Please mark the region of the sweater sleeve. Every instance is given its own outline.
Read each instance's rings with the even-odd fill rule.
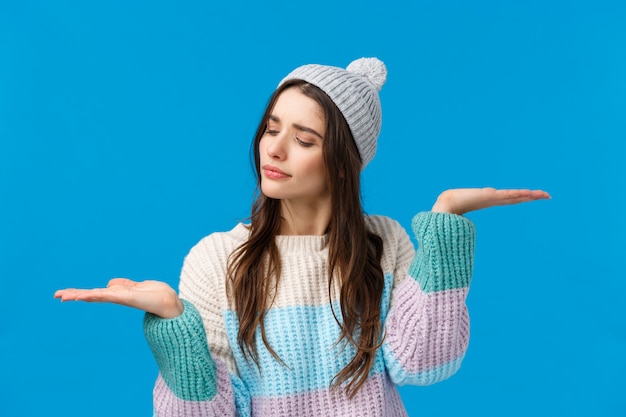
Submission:
[[[213,358],[206,340],[206,336],[202,320],[197,310],[190,302],[183,300],[184,312],[178,317],[171,319],[163,319],[148,313],[144,320],[144,332],[159,369],[159,373],[154,390],[154,416],[163,417],[183,416],[188,417],[235,416],[249,414],[249,400],[242,383],[236,376],[230,375],[224,363]]]
[[[204,238],[190,250],[184,260],[179,283],[179,294],[184,304],[184,312],[174,319],[162,319],[152,315],[146,315],[144,326],[146,337],[157,362],[159,371],[153,394],[155,417],[173,417],[250,416],[250,399],[247,389],[239,377],[226,334],[223,313],[227,301],[224,288],[227,258],[236,242],[223,233],[217,233]]]
[[[465,217],[444,213],[423,212],[414,217],[412,227],[418,242],[418,249],[407,270],[408,260],[398,260],[399,269],[395,272],[404,276],[394,278],[400,282],[393,289],[390,309],[385,324],[386,336],[383,351],[386,366],[393,383],[400,384],[429,385],[448,378],[458,370],[467,348],[469,340],[469,317],[465,301],[468,293],[473,264],[475,232],[473,224]],[[408,253],[402,250],[401,245],[410,245],[410,241],[399,241],[399,253]]]

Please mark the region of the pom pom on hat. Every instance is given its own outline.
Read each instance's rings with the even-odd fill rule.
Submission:
[[[379,92],[386,81],[387,70],[383,62],[376,58],[360,58],[350,63],[346,69],[347,71],[366,77],[376,88]]]
[[[386,81],[387,70],[383,62],[376,58],[361,58],[354,61],[345,69],[336,67],[313,64],[305,65],[297,68],[285,77],[279,85],[289,80],[296,79],[303,80],[319,88],[329,96],[341,112],[350,128],[352,134],[360,154],[363,168],[372,160],[375,154],[382,121],[382,114],[379,96],[378,92]]]

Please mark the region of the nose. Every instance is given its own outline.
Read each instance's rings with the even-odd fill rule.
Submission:
[[[263,138],[266,142],[266,149],[267,155],[273,159],[282,160],[286,159],[287,155],[287,151],[286,149],[287,145],[286,140],[287,136],[286,132],[281,132],[274,136],[267,136]]]

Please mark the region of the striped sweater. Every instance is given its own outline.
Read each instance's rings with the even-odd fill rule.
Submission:
[[[469,320],[465,302],[471,277],[474,247],[474,226],[468,219],[451,214],[426,212],[416,215],[411,224],[419,245],[416,253],[407,233],[396,221],[380,216],[366,216],[368,228],[383,238],[384,250],[381,262],[385,280],[380,312],[385,334],[384,343],[378,351],[366,382],[353,398],[348,398],[343,390],[329,388],[332,378],[349,363],[355,352],[351,345],[336,344],[341,332],[331,310],[340,311],[337,286],[328,294],[328,250],[325,236],[276,236],[282,263],[282,273],[275,300],[264,319],[268,342],[284,363],[279,362],[269,353],[258,334],[259,367],[245,360],[237,342],[238,322],[233,303],[226,294],[226,267],[229,254],[248,238],[247,228],[241,223],[229,232],[212,234],[201,240],[186,256],[182,271],[179,291],[185,307],[183,314],[173,319],[162,319],[147,313],[144,323],[145,334],[158,365],[159,373],[154,390],[154,415],[159,417],[180,416],[192,417],[207,416],[407,416],[395,385],[409,384],[428,385],[447,378],[457,371],[467,348],[469,337]]]

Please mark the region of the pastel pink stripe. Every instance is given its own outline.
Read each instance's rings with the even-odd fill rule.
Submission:
[[[349,399],[342,390],[322,390],[282,397],[269,398],[265,397],[256,397],[252,399],[252,415],[267,416],[284,416],[313,417],[323,416],[342,417],[366,417],[370,416],[403,417],[408,416],[395,386],[389,379],[386,373],[371,376],[353,398]]]
[[[193,401],[183,400],[176,397],[159,374],[153,392],[153,402],[155,415],[159,417],[166,417],[183,416],[188,417],[227,416],[236,416],[236,410],[232,387],[228,371],[225,365],[220,361],[216,361],[216,377],[218,385],[218,391],[216,395],[212,400],[204,401]]]
[[[467,348],[469,340],[469,317],[465,301],[468,291],[468,287],[428,293],[425,293],[414,279],[409,276],[394,290],[394,306],[387,317],[385,342],[394,357],[406,372],[415,373],[427,371],[441,366],[463,356]]]

